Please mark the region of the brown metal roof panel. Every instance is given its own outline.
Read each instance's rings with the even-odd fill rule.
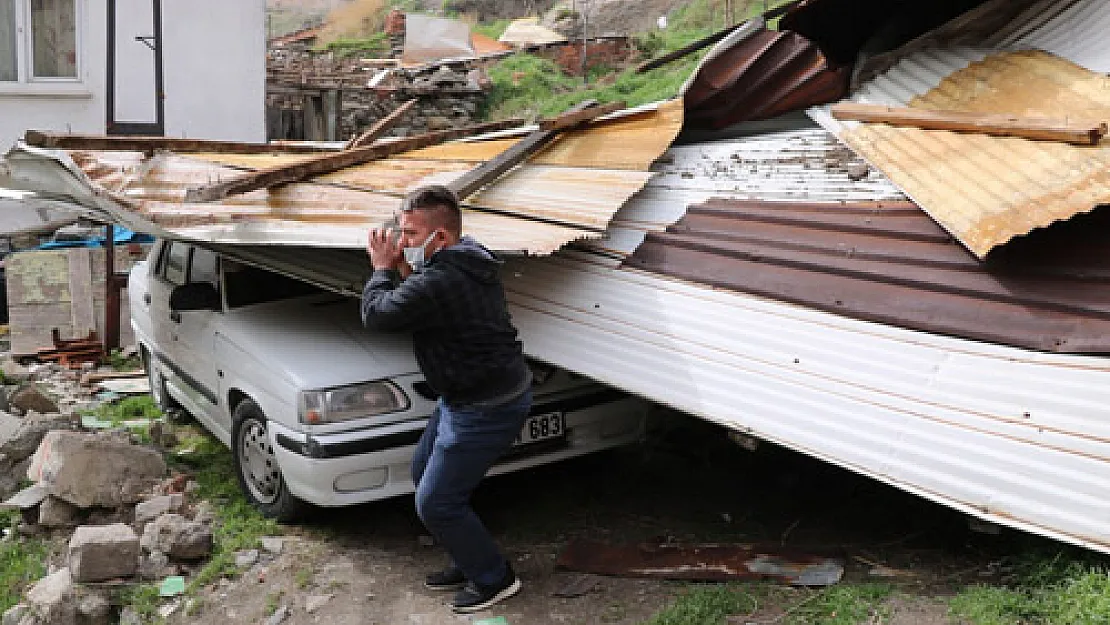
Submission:
[[[910,209],[906,204],[799,204],[716,200],[692,207],[685,217],[663,233],[651,233],[625,266],[812,307],[861,319],[930,332],[1048,351],[1110,353],[1110,245],[1110,213],[1099,213],[1035,235],[985,264],[957,244],[923,212]]]

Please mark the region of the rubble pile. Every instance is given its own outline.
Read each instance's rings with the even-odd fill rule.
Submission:
[[[307,99],[316,98],[327,92],[337,92],[340,103],[336,134],[341,141],[354,137],[410,99],[416,98],[419,102],[387,136],[402,137],[430,131],[462,127],[478,123],[481,108],[491,85],[484,72],[469,62],[451,62],[423,68],[400,69],[390,60],[345,57],[327,52],[275,48],[268,56],[267,109],[272,120],[283,115],[304,114]],[[308,138],[288,136],[270,138],[303,139]]]
[[[97,399],[77,384],[79,375],[50,364],[24,368],[9,359],[0,364],[6,384],[0,421],[0,509],[19,510],[21,521],[14,531],[5,530],[2,540],[21,540],[20,536],[42,536],[61,546],[59,561],[50,563],[49,574],[29,588],[22,603],[3,613],[2,625],[98,625],[113,622],[139,622],[138,615],[118,607],[122,590],[141,582],[176,580],[199,569],[212,551],[214,514],[209,503],[191,500],[197,484],[181,474],[167,476],[167,466],[160,450],[136,442],[126,428],[85,431],[77,413],[61,414],[59,405],[76,411],[95,406]]]

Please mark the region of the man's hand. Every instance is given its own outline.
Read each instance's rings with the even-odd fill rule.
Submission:
[[[375,228],[370,231],[367,250],[373,269],[379,270],[399,269],[404,263],[403,251],[399,245],[394,242],[394,238],[389,231],[381,228]]]

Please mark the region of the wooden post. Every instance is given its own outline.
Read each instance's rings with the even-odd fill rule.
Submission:
[[[115,269],[114,226],[110,223],[105,226],[105,301],[104,344],[106,352],[119,347],[121,307],[121,292],[116,280]]]
[[[375,141],[383,136],[399,122],[418,102],[418,98],[414,98],[404,103],[386,116],[378,121],[369,129],[357,137],[353,139],[345,146],[345,150],[372,145]]]

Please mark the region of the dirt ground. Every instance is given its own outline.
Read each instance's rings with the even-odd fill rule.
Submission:
[[[511,557],[525,587],[518,596],[486,613],[466,617],[454,616],[446,606],[448,596],[423,589],[423,575],[445,563],[441,551],[428,544],[409,497],[323,513],[307,524],[287,528],[286,546],[275,560],[256,564],[237,580],[210,587],[203,593],[199,610],[190,616],[176,615],[171,622],[200,624],[263,623],[276,608],[289,607],[284,623],[389,624],[430,625],[471,622],[500,615],[512,624],[639,624],[673,601],[686,585],[677,582],[604,578],[590,594],[569,600],[551,596],[573,576],[555,569],[555,560],[570,539],[577,537],[624,543],[665,538],[681,542],[779,543],[797,550],[836,554],[846,563],[846,580],[890,581],[901,590],[887,605],[890,615],[885,623],[924,625],[948,623],[945,597],[970,582],[990,582],[998,558],[1012,548],[1012,536],[993,537],[969,532],[964,516],[848,472],[767,444],[750,453],[731,443],[720,429],[691,419],[669,416],[657,420],[653,433],[645,444],[486,481],[475,497],[476,508]],[[775,623],[809,590],[782,591],[736,623]],[[879,579],[870,575],[879,564],[896,575]],[[305,605],[331,597],[310,614]]]

